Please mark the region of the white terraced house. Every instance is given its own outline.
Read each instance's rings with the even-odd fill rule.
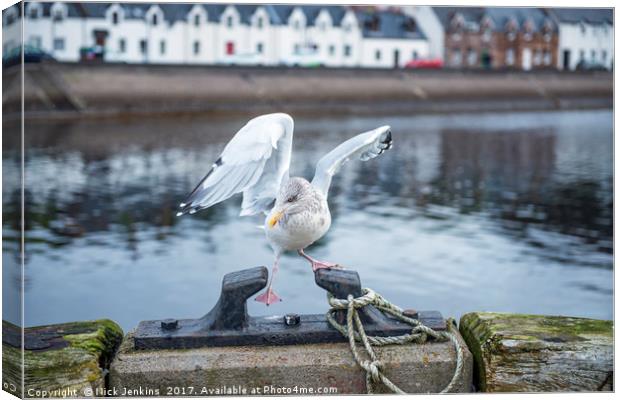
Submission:
[[[574,70],[584,65],[599,66],[611,70],[613,66],[614,50],[614,42],[613,9],[609,8],[605,9],[559,8],[549,9],[549,14],[556,22],[559,28],[558,60],[557,67],[564,70]]]
[[[283,5],[97,3],[25,2],[24,43],[41,49],[60,61],[77,62],[81,57],[80,50],[86,48],[99,49],[105,62],[175,64],[322,65],[334,67],[374,67],[385,68],[402,67],[413,58],[427,58],[430,44],[415,19],[395,9],[367,7]],[[19,9],[16,4],[3,12],[3,48],[5,52],[19,45]]]

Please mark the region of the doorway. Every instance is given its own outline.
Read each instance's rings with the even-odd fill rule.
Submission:
[[[522,54],[522,69],[526,71],[527,71],[531,70],[532,66],[532,53],[531,49],[527,48],[524,48]]]
[[[570,68],[570,50],[564,50],[563,53],[563,60],[562,65],[564,70],[569,70]]]
[[[399,68],[400,60],[400,53],[398,49],[395,49],[394,52],[394,63],[393,67],[395,68]]]

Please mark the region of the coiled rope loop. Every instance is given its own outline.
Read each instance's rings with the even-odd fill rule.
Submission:
[[[412,342],[420,344],[424,343],[431,339],[437,341],[450,341],[454,344],[457,357],[456,369],[450,382],[440,393],[449,393],[454,389],[462,373],[463,365],[463,351],[454,332],[454,322],[451,318],[447,322],[447,331],[438,332],[424,325],[418,320],[404,315],[402,309],[388,301],[379,294],[368,288],[363,288],[361,297],[355,298],[350,294],[346,300],[335,298],[331,293],[327,293],[328,301],[331,307],[327,313],[326,318],[333,327],[348,338],[352,354],[358,365],[366,371],[366,387],[369,394],[374,393],[374,384],[382,383],[394,393],[405,394],[402,390],[386,377],[382,370],[384,366],[377,358],[372,346],[380,346],[402,344]],[[384,337],[380,336],[367,336],[359,316],[358,310],[368,305],[372,305],[383,312],[413,327],[411,333],[405,335]],[[339,310],[347,310],[346,326],[338,323],[335,319],[333,314]],[[362,343],[367,354],[367,359],[362,358],[357,349],[356,341]]]

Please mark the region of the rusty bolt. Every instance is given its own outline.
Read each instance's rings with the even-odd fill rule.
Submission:
[[[177,329],[178,325],[178,320],[174,319],[166,319],[162,321],[161,322],[161,328],[164,330],[172,330]]]
[[[286,314],[284,317],[284,321],[285,325],[290,326],[295,326],[299,324],[300,322],[300,316],[299,314],[289,313],[291,314]]]

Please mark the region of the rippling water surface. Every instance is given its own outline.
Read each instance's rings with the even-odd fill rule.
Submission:
[[[332,229],[307,252],[317,258],[337,262],[358,270],[363,282],[402,307],[439,310],[446,316],[458,317],[467,311],[484,310],[569,315],[611,319],[613,299],[612,230],[612,111],[456,115],[452,116],[297,118],[291,172],[311,179],[317,159],[351,135],[384,124],[393,125],[394,149],[376,160],[348,163],[333,181],[329,200],[333,218]],[[224,273],[259,265],[271,265],[273,257],[260,228],[262,217],[239,218],[239,197],[192,216],[174,217],[175,206],[204,174],[231,136],[250,116],[135,121],[26,124],[26,233],[25,308],[26,326],[107,317],[118,321],[127,331],[141,320],[203,315],[216,302]],[[3,204],[4,318],[16,322],[19,315],[5,304],[19,283],[19,138],[5,134],[3,153]],[[252,314],[323,313],[327,307],[324,291],[315,285],[309,264],[295,254],[284,255],[275,288],[284,301],[269,308],[252,301],[249,308]]]

